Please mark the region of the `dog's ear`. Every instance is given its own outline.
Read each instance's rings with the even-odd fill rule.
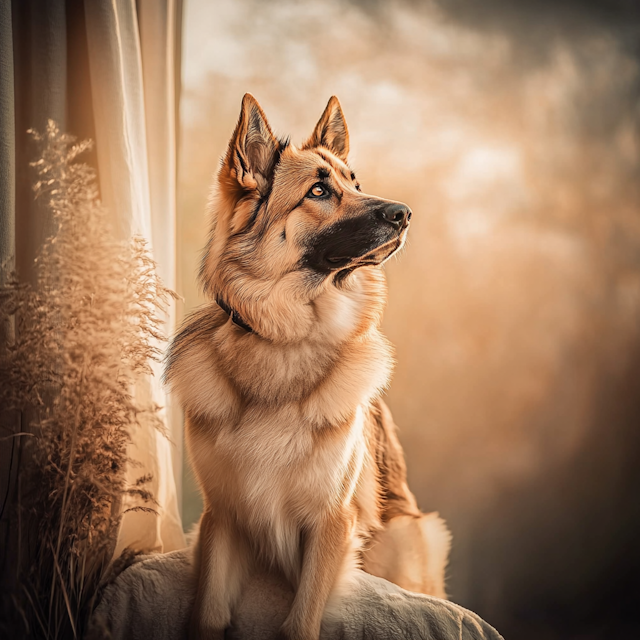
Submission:
[[[348,128],[339,102],[337,96],[332,96],[329,101],[309,140],[303,145],[303,149],[314,148],[312,147],[323,146],[331,151],[342,160],[346,162],[349,151],[349,137]]]
[[[251,94],[247,93],[243,96],[241,111],[238,123],[230,141],[229,146],[221,167],[220,176],[230,187],[234,182],[244,191],[257,191],[260,196],[264,196],[270,188],[280,151],[280,145],[273,133],[267,121],[265,114],[256,100]]]

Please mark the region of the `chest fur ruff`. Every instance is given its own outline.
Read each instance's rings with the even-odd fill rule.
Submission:
[[[364,425],[369,404],[383,389],[389,377],[391,357],[388,343],[376,329],[352,343],[332,351],[305,344],[284,347],[267,343],[254,336],[241,336],[243,342],[234,359],[227,359],[220,346],[228,333],[237,338],[238,329],[227,323],[213,332],[197,335],[171,364],[171,386],[178,396],[188,418],[187,440],[207,448],[209,456],[234,461],[235,466],[247,464],[264,474],[269,470],[290,469],[298,465],[318,465],[327,470],[331,459],[339,470],[358,442],[361,446],[366,436]]]
[[[285,526],[285,521],[290,520],[292,526],[303,528],[328,511],[343,509],[353,498],[367,459],[364,411],[359,407],[351,420],[333,429],[319,431],[304,427],[290,406],[265,414],[259,410],[247,409],[239,423],[232,425],[207,424],[191,419],[187,422],[189,452],[210,508],[232,513],[251,530]]]

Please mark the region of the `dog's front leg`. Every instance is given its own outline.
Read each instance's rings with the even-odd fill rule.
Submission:
[[[353,535],[355,518],[351,513],[328,514],[312,529],[308,531],[304,538],[303,556],[300,581],[291,610],[280,631],[279,640],[318,640],[320,632],[322,617],[327,600],[350,548],[351,536]]]
[[[246,553],[242,552],[239,536],[235,535],[226,519],[206,510],[201,519],[199,536],[195,554],[195,563],[198,576],[196,597],[190,621],[189,640],[223,640],[225,628],[230,625],[232,608],[239,596],[246,567]]]

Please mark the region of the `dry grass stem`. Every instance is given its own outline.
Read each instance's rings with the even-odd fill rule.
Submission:
[[[108,212],[100,205],[94,170],[76,159],[91,146],[62,133],[51,120],[43,134],[31,132],[41,149],[41,158],[34,163],[36,197],[47,202],[57,230],[45,243],[37,259],[37,286],[32,288],[19,283],[16,277],[5,273],[0,295],[0,322],[11,321],[16,325],[13,341],[0,347],[0,406],[23,414],[21,431],[36,435],[22,440],[26,454],[19,470],[21,539],[23,547],[19,561],[19,580],[24,588],[19,597],[25,628],[20,632],[24,637],[53,639],[82,637],[99,589],[112,560],[120,521],[122,496],[129,493],[141,501],[135,509],[152,510],[153,497],[145,487],[151,476],[142,477],[133,487],[125,483],[124,475],[131,432],[144,413],[162,427],[154,406],[142,406],[131,393],[138,376],[151,374],[150,360],[161,357],[162,316],[171,293],[161,285],[143,239],[135,238],[128,246],[115,240],[110,228]]]

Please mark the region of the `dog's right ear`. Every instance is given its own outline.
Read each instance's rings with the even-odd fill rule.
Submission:
[[[271,186],[274,170],[279,156],[280,146],[267,121],[265,114],[256,100],[250,93],[246,93],[243,98],[240,117],[221,167],[220,174],[220,179],[230,187],[235,186],[244,192],[257,191],[260,197],[267,194]]]

